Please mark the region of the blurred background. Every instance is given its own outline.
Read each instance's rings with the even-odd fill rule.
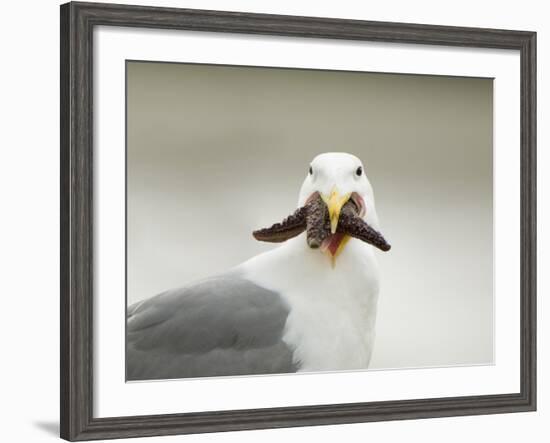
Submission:
[[[493,362],[492,159],[492,79],[324,71],[310,70],[137,62],[127,62],[127,297],[128,305],[168,289],[226,270],[274,245],[254,241],[251,231],[278,221],[296,207],[298,192],[312,158],[323,151],[342,151],[358,155],[374,188],[382,233],[393,244],[391,252],[378,254],[382,275],[375,347],[371,364],[372,369],[458,365],[489,364]]]

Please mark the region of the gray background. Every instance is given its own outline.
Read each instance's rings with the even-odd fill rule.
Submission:
[[[385,368],[485,364],[493,362],[492,223],[492,80],[484,79],[156,63],[128,62],[127,215],[128,304],[163,291],[229,268],[273,246],[252,240],[251,230],[278,221],[296,206],[298,191],[312,157],[326,151],[347,151],[361,158],[374,189],[382,231],[394,246],[390,253],[379,255],[382,277],[376,344],[370,368]]]

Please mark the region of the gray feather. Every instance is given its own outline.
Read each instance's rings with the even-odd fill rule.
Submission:
[[[261,287],[235,274],[230,274],[204,280],[194,285],[179,289],[171,290],[129,307],[127,313],[127,380],[159,379],[294,372],[298,369],[292,358],[293,351],[281,340],[289,310],[279,294]]]

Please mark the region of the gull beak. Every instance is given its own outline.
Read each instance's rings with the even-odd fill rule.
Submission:
[[[351,197],[351,192],[344,195],[340,195],[335,185],[331,191],[330,195],[322,194],[321,193],[321,197],[327,206],[329,212],[329,216],[331,227],[331,233],[335,235],[337,228],[340,214],[341,210],[344,205]]]

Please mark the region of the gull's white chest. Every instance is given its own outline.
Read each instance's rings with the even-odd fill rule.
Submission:
[[[351,240],[333,268],[329,259],[318,251],[293,248],[291,241],[286,245],[259,257],[247,267],[247,276],[262,286],[278,291],[289,306],[289,313],[285,327],[283,339],[294,351],[294,359],[302,372],[364,369],[368,367],[374,340],[379,281],[379,271],[371,248]]]
[[[300,371],[321,371],[363,369],[368,367],[374,340],[377,297],[376,287],[351,288],[336,282],[325,281],[317,287],[300,288],[285,294],[290,308],[283,339],[294,351],[294,361],[299,364]]]

